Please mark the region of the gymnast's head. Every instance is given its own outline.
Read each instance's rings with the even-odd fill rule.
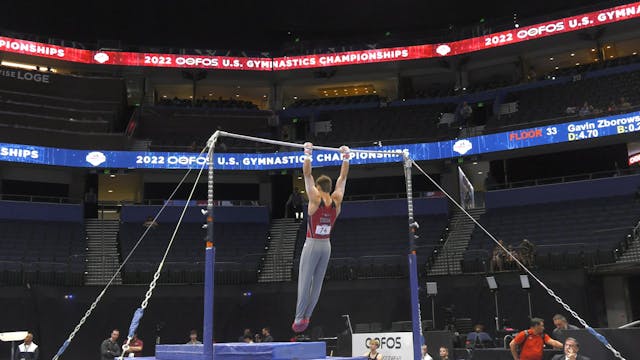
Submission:
[[[325,175],[321,175],[321,176],[317,178],[315,183],[318,190],[322,192],[329,193],[331,192],[332,188],[332,182],[331,178]]]

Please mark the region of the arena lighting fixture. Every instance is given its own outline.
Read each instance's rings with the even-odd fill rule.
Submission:
[[[110,178],[114,178],[117,176],[114,174],[110,174]]]
[[[594,52],[597,50],[594,48],[592,48],[591,51]]]
[[[529,315],[529,319],[533,318],[532,317],[532,309],[531,296],[530,292],[531,286],[529,280],[528,275],[524,274],[526,275],[520,275],[521,288],[527,291],[528,305]]]
[[[556,65],[555,70],[558,70],[560,68],[557,66]]]
[[[498,286],[494,276],[490,276],[486,277],[486,280],[490,290],[497,290],[498,288]]]
[[[1,63],[0,61],[0,65],[14,68],[18,68],[26,70],[37,70],[37,66],[33,65],[26,64],[7,61],[2,61]]]
[[[112,193],[115,191],[111,189],[110,190],[109,188],[108,193]]]
[[[633,52],[632,55],[637,55],[637,52]]]
[[[570,56],[573,57],[575,56],[575,53],[571,53]]]
[[[611,45],[607,45],[606,48],[609,49],[611,48]]]
[[[435,310],[434,299],[438,292],[437,289],[437,283],[435,282],[426,282],[426,290],[427,296],[431,298],[432,323],[432,326],[435,330]]]
[[[495,308],[495,321],[496,331],[500,330],[499,321],[499,317],[498,296],[498,286],[496,280],[494,276],[489,276],[485,278],[490,289],[494,296]]]
[[[554,57],[550,57],[549,60],[552,61],[554,60]]]
[[[581,64],[578,62],[574,65],[579,66]]]

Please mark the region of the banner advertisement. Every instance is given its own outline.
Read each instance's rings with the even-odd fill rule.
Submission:
[[[640,111],[630,113],[566,123],[478,136],[465,139],[458,139],[435,142],[360,148],[366,150],[395,152],[399,155],[383,153],[352,152],[351,163],[355,165],[397,162],[402,161],[402,152],[408,152],[411,158],[418,161],[427,161],[451,158],[575,141],[579,141],[640,131]],[[25,145],[0,143],[0,161],[72,167],[143,169],[179,169],[198,168],[206,164],[206,156],[195,153],[173,152],[108,151],[90,150],[77,150]],[[298,168],[302,166],[304,155],[300,152],[262,153],[214,153],[214,168],[221,170],[269,170]],[[312,157],[313,167],[332,166],[339,166],[342,160],[338,152],[315,151]]]
[[[391,332],[387,333],[356,333],[352,334],[352,357],[362,356],[368,352],[370,348],[368,348],[370,341],[375,339],[379,341],[380,345],[377,351],[383,355],[383,360],[413,360],[413,343],[412,332]]]
[[[0,51],[88,64],[100,64],[122,66],[187,68],[262,71],[278,71],[299,69],[398,61],[458,55],[541,38],[640,17],[640,1],[629,4],[537,24],[482,36],[447,43],[427,44],[413,46],[321,54],[271,58],[232,57],[226,56],[188,55],[86,50],[52,45],[5,37],[0,37]]]

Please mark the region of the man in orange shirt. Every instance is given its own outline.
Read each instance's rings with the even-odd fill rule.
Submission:
[[[514,360],[542,360],[544,345],[549,345],[556,349],[563,349],[563,344],[553,339],[548,335],[544,333],[544,320],[539,318],[532,318],[530,324],[530,329],[518,333],[515,338],[511,341],[510,346],[511,352]],[[520,352],[518,354],[518,347],[520,348]]]

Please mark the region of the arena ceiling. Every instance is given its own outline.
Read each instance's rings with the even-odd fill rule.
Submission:
[[[490,27],[511,23],[515,12],[518,21],[527,24],[526,20],[559,12],[575,13],[573,9],[615,6],[626,1],[565,0],[515,1],[509,0],[481,1],[414,1],[404,0],[390,1],[376,0],[320,1],[290,0],[258,1],[252,0],[216,1],[121,1],[91,1],[80,3],[6,0],[0,13],[0,25],[3,29],[61,39],[92,43],[103,40],[121,41],[130,45],[263,51],[283,48],[283,44],[301,42],[319,44],[345,45],[384,40],[426,39],[445,36],[450,26],[454,29],[482,23]]]

